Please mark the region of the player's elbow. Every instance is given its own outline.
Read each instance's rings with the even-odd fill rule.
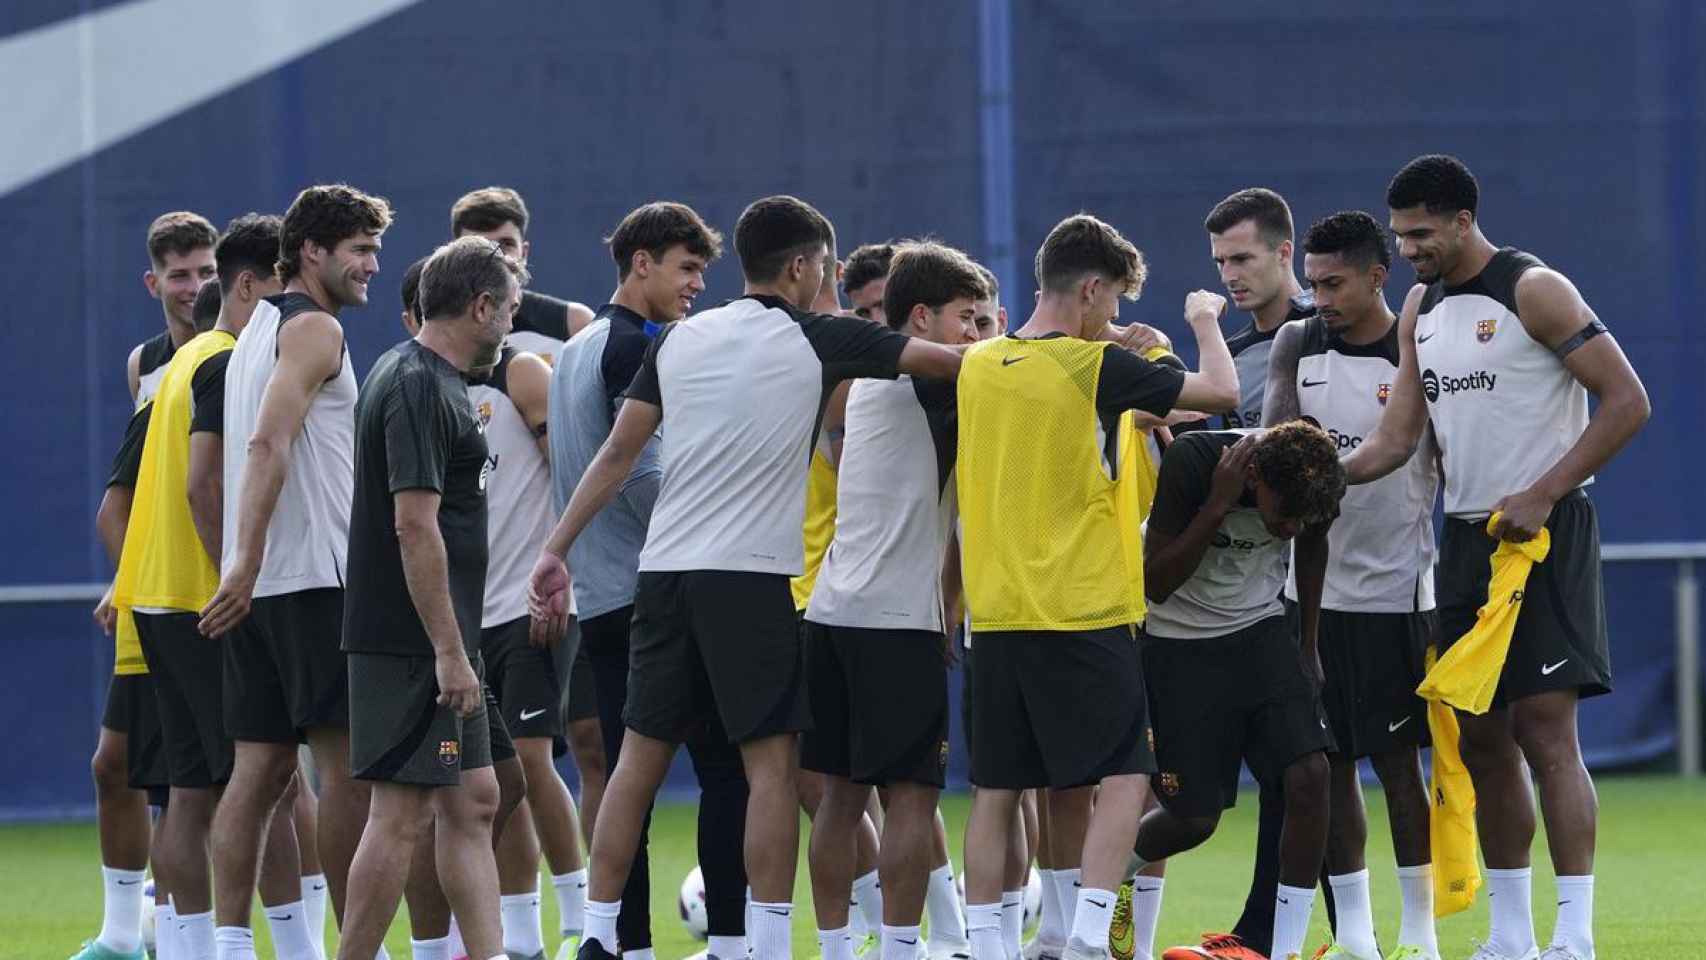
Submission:
[[[288,444],[269,434],[257,432],[251,436],[246,445],[248,461],[251,465],[263,461],[271,461],[283,456],[288,448]]]
[[[222,511],[223,491],[222,477],[218,471],[202,471],[191,475],[186,492],[188,501],[192,511],[196,516],[217,516]]]

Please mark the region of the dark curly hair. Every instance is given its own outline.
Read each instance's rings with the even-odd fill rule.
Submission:
[[[392,217],[391,207],[386,199],[368,195],[348,185],[336,184],[309,187],[300,192],[283,217],[277,271],[280,280],[287,283],[301,272],[301,247],[307,241],[331,252],[342,241],[362,233],[380,233],[389,227]]]
[[[1391,264],[1391,250],[1381,226],[1369,213],[1353,210],[1339,212],[1316,221],[1306,232],[1303,245],[1305,253],[1321,255],[1338,253],[1348,263],[1362,270],[1366,270],[1376,263],[1389,268]]]
[[[1452,214],[1465,209],[1474,217],[1478,207],[1478,183],[1464,163],[1456,157],[1442,154],[1431,154],[1417,157],[1403,166],[1390,181],[1387,193],[1387,206],[1396,211],[1422,206],[1431,214]]]
[[[1338,515],[1340,502],[1346,489],[1346,475],[1332,440],[1322,428],[1298,419],[1267,430],[1258,442],[1253,453],[1253,464],[1259,479],[1278,495],[1282,515],[1312,525],[1330,521]]]
[[[1118,286],[1126,299],[1137,300],[1147,276],[1147,265],[1142,253],[1114,227],[1085,212],[1065,218],[1051,230],[1035,256],[1035,274],[1039,289],[1053,293],[1066,292],[1087,274],[1095,274]]]

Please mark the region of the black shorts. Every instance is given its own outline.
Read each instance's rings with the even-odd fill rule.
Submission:
[[[489,684],[483,684],[483,690],[488,731],[490,760],[494,764],[512,760],[517,754],[513,739],[499,707],[499,702]]]
[[[572,618],[569,622],[569,631],[572,643],[559,645],[558,652],[559,668],[566,661],[568,665],[567,673],[569,680],[564,692],[563,714],[567,725],[586,720],[599,717],[595,678],[589,656],[580,642],[580,629],[578,621]]]
[[[132,789],[165,788],[169,783],[157,698],[151,674],[112,675],[101,724],[105,728],[126,737],[127,768],[128,784]]]
[[[623,715],[626,726],[644,735],[676,744],[692,738],[715,713],[731,742],[742,743],[768,736],[802,731],[809,727],[802,649],[787,575],[722,571],[640,572],[630,633],[629,696]]]
[[[942,634],[926,631],[825,626],[808,621],[804,625],[805,661],[813,728],[801,740],[802,768],[877,786],[907,782],[943,787],[948,750],[948,698]]]
[[[474,715],[464,719],[448,707],[439,706],[434,657],[349,652],[351,771],[356,778],[428,786],[459,786],[462,771],[488,766],[493,763],[489,711],[484,703]],[[477,654],[472,661],[477,674],[483,668]]]
[[[1407,748],[1416,748],[1429,744],[1426,702],[1414,692],[1422,680],[1425,652],[1437,632],[1437,615],[1432,611],[1409,613],[1364,613],[1321,610],[1317,643],[1326,681],[1321,696],[1338,756],[1352,760]]]
[[[234,759],[232,739],[226,733],[222,705],[221,650],[224,640],[204,638],[197,629],[200,614],[187,612],[153,613],[136,612],[134,617],[141,646],[153,680],[163,738],[162,742],[168,780],[171,787],[206,789],[229,781]]]
[[[344,591],[339,588],[320,588],[254,599],[248,617],[224,638],[223,674],[226,729],[234,740],[279,743],[302,742],[307,730],[318,728],[347,729],[349,725],[349,688],[346,657],[341,648]]]
[[[1142,646],[1144,670],[1153,709],[1158,772],[1153,779],[1155,793],[1162,804],[1180,816],[1216,816],[1236,800],[1238,763],[1245,761],[1259,782],[1277,782],[1290,763],[1311,753],[1332,751],[1334,744],[1320,699],[1302,669],[1298,645],[1289,634],[1285,615],[1275,615],[1227,635],[1210,638],[1175,639],[1145,635]]]
[[[978,703],[969,735],[972,783],[990,789],[1069,788],[1094,784],[1110,776],[1153,772],[1156,764],[1149,737],[1149,711],[1141,661],[1132,626],[1121,626],[1087,631],[974,632],[966,683]]]
[[[564,720],[561,706],[564,684],[553,649],[533,647],[529,641],[530,617],[522,617],[481,631],[481,657],[485,663],[487,682],[508,732],[516,738],[558,738],[564,733]]]
[[[1492,703],[1496,710],[1518,699],[1550,691],[1574,689],[1584,698],[1610,693],[1612,680],[1601,576],[1597,516],[1591,500],[1579,489],[1557,502],[1546,525],[1552,538],[1548,558],[1531,569],[1506,660]],[[1490,572],[1489,559],[1498,543],[1485,533],[1485,521],[1445,520],[1437,575],[1441,652],[1473,629],[1478,608],[1486,603]]]

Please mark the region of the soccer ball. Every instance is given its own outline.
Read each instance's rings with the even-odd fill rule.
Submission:
[[[683,924],[688,934],[696,940],[703,941],[708,938],[708,918],[705,887],[703,875],[699,866],[695,865],[681,884],[678,900],[678,911]]]
[[[153,957],[156,951],[155,898],[156,894],[154,882],[150,880],[144,888],[141,918],[141,938],[143,946],[148,956]]]

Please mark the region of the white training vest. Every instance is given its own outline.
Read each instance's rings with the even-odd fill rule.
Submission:
[[[549,463],[507,391],[508,362],[518,353],[507,346],[488,380],[469,383],[468,395],[483,429],[488,450],[486,498],[487,510],[488,560],[481,628],[498,626],[526,616],[528,581],[539,550],[556,519],[552,509],[552,489]]]
[[[1511,248],[1501,249],[1478,276],[1456,289],[1437,282],[1429,288],[1420,308],[1415,334],[1424,397],[1440,451],[1444,478],[1446,515],[1469,519],[1486,518],[1500,498],[1523,491],[1560,460],[1585,431],[1588,421],[1587,393],[1551,349],[1531,338],[1516,315],[1516,282],[1526,270],[1544,265],[1535,257]]]
[[[1435,548],[1431,516],[1438,483],[1431,437],[1425,437],[1407,464],[1376,482],[1348,487],[1329,533],[1329,560],[1322,600],[1323,609],[1364,613],[1403,613],[1430,610],[1435,607],[1432,567]],[[1382,339],[1366,345],[1349,345],[1330,332],[1322,319],[1307,319],[1295,376],[1300,412],[1326,430],[1342,457],[1357,448],[1379,425],[1398,367],[1397,323],[1393,323]],[[1294,569],[1285,589],[1289,599],[1297,600]]]
[[[262,564],[253,595],[263,597],[344,585],[354,471],[354,411],[358,388],[346,345],[338,373],[315,392],[300,430],[291,447],[284,482],[268,528]],[[261,403],[276,363],[280,326],[299,313],[321,310],[303,294],[286,294],[261,301],[239,339],[227,367],[224,443],[224,542],[222,570],[228,570],[234,561],[243,476],[248,456],[248,442],[255,430]]]

